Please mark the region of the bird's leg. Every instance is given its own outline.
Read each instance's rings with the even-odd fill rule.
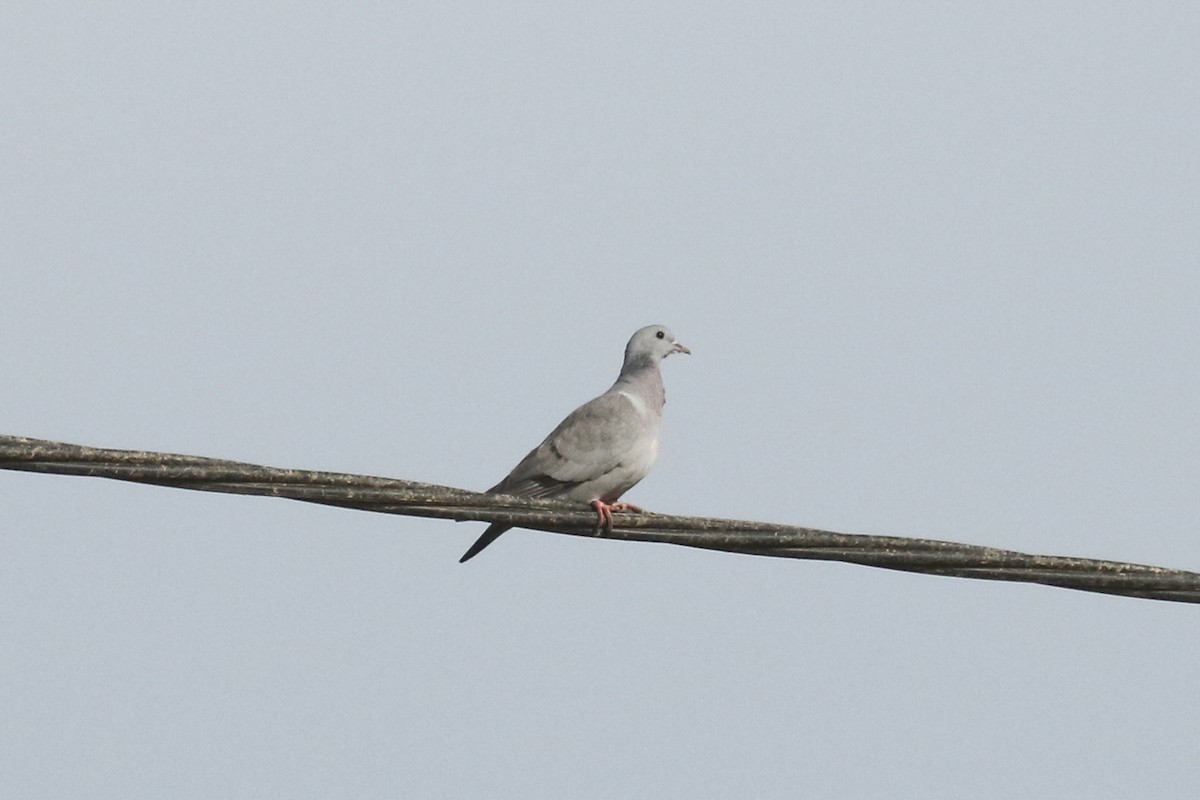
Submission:
[[[596,528],[598,532],[602,529],[607,531],[611,531],[613,523],[612,510],[612,506],[598,499],[590,501],[590,505],[596,512],[598,517]]]
[[[613,512],[642,512],[641,508],[633,504],[622,502],[610,504],[598,499],[590,502],[590,506],[596,511],[598,518],[596,527],[598,532],[601,529],[611,532],[613,524]]]

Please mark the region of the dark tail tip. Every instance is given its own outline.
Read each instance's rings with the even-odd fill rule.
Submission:
[[[459,560],[459,563],[464,563],[475,556],[511,527],[496,523],[492,523],[485,531],[468,549]]]

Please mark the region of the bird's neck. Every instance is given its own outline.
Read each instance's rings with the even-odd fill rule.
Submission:
[[[641,364],[626,364],[612,388],[615,391],[630,391],[635,393],[651,404],[654,409],[661,409],[665,401],[665,390],[658,364],[652,361]]]

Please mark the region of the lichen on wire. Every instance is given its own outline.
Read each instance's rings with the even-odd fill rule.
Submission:
[[[548,532],[677,545],[751,555],[834,561],[933,575],[1034,583],[1115,595],[1191,603],[1200,603],[1200,573],[1160,567],[1071,557],[1049,556],[937,540],[841,533],[788,525],[648,513],[618,513],[613,530],[596,530],[594,513],[584,505],[558,500],[536,500],[488,494],[425,483],[363,475],[287,469],[187,455],[96,448],[0,434],[0,469],[95,477],[212,492],[270,496],[367,511],[463,521],[497,522]]]

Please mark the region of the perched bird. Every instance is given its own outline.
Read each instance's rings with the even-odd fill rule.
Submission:
[[[486,492],[532,498],[561,498],[587,501],[597,513],[599,526],[611,528],[613,511],[641,511],[635,506],[615,501],[647,475],[657,455],[658,437],[665,392],[659,367],[661,361],[673,353],[691,354],[664,326],[652,325],[636,331],[626,345],[623,365],[616,381],[609,390],[574,410],[500,482]],[[512,526],[493,522],[461,558],[460,564],[475,556]]]

